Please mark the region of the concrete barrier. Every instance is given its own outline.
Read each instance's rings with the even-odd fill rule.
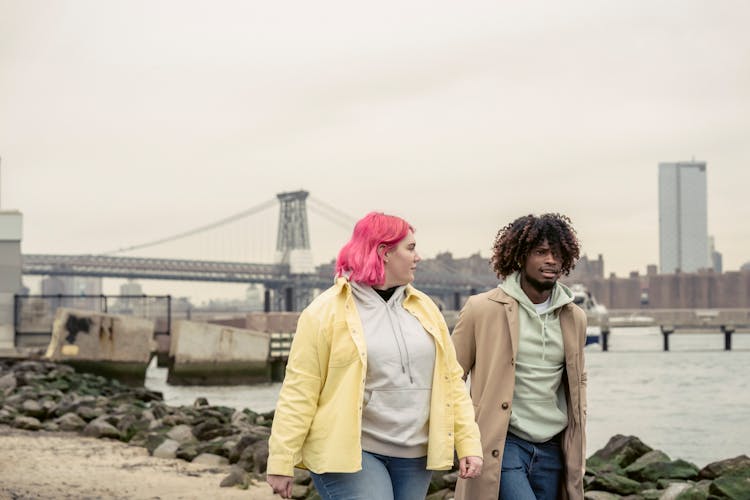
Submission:
[[[270,381],[269,349],[270,335],[262,332],[219,325],[181,320],[174,324],[170,337],[169,361],[167,383],[175,385],[231,385],[246,384]]]
[[[153,352],[156,347],[153,340],[154,328],[153,320],[142,318],[66,308],[57,308],[50,341],[45,355],[46,359],[71,365],[79,371],[94,373],[117,379],[132,385],[143,385],[145,381],[145,373]]]
[[[253,312],[246,315],[246,328],[250,330],[269,333],[291,333],[295,332],[297,323],[300,313],[298,312]]]

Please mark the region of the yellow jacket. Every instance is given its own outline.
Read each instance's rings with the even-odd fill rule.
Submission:
[[[269,445],[267,473],[291,476],[295,466],[307,468],[316,473],[337,472],[355,472],[361,470],[361,420],[367,362],[367,352],[361,323],[349,284],[345,278],[339,278],[334,285],[319,296],[301,313],[289,356],[285,378],[278,400]],[[416,317],[435,342],[436,354],[430,409],[427,468],[431,470],[446,470],[452,468],[454,446],[459,457],[482,456],[479,431],[474,419],[474,413],[444,318],[431,299],[409,285],[402,306]]]

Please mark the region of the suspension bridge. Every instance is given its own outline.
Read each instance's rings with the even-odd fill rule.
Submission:
[[[299,310],[306,306],[318,291],[331,285],[334,271],[332,263],[315,266],[312,258],[308,209],[343,233],[339,241],[345,241],[356,222],[355,218],[309,195],[305,190],[281,193],[274,198],[227,217],[164,237],[96,254],[76,255],[22,254],[22,273],[26,275],[171,280],[260,284],[265,288],[265,310]],[[473,272],[455,261],[442,258],[421,261],[414,285],[453,308],[465,296],[495,286],[497,282],[486,268],[479,272]],[[216,255],[222,239],[230,242],[222,245],[230,250],[231,258],[208,259],[200,256]],[[268,211],[279,209],[275,229],[269,223]],[[195,257],[174,258],[169,255],[183,255],[187,248]],[[245,248],[238,248],[237,240],[248,242]],[[275,246],[269,242],[272,229],[275,234]],[[247,229],[248,221],[253,221],[254,229]]]

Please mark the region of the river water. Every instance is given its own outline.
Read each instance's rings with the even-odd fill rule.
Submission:
[[[598,344],[587,347],[586,358],[588,377],[588,455],[604,446],[610,437],[616,434],[636,435],[651,447],[662,450],[674,459],[681,458],[702,466],[713,461],[750,453],[750,334],[733,334],[733,351],[724,352],[724,336],[718,333],[677,333],[670,336],[670,352],[662,352],[662,337],[657,328],[622,328],[612,330],[609,341],[609,352],[602,352]],[[166,383],[167,368],[157,368],[154,363],[148,368],[146,386],[163,393],[166,402],[171,405],[190,405],[199,396],[205,396],[211,404],[250,409],[261,412],[274,409],[281,383],[246,386],[171,386]]]

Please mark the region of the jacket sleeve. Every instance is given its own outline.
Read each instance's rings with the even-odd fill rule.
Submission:
[[[267,465],[267,474],[293,476],[295,465],[301,462],[302,456],[301,450],[316,411],[323,378],[319,358],[322,340],[320,320],[304,310],[299,318],[295,335],[290,350],[284,381],[279,395],[269,440],[269,455]]]
[[[483,457],[483,453],[478,425],[476,424],[473,406],[465,382],[465,370],[457,358],[457,354],[453,343],[447,333],[447,326],[444,326],[446,334],[445,338],[446,352],[451,388],[450,392],[454,409],[454,424],[455,446],[459,458],[470,456]],[[473,331],[471,337],[473,338]]]
[[[472,309],[472,301],[473,297],[470,297],[460,312],[457,323],[454,328],[452,338],[452,342],[455,348],[456,356],[457,360],[463,371],[462,376],[464,381],[474,365],[476,353],[476,341],[474,331],[474,319]]]
[[[579,394],[581,409],[581,424],[583,445],[583,456],[586,457],[586,432],[587,410],[587,372],[585,366],[585,352],[587,321],[587,317],[582,313],[581,335],[582,339],[580,343],[579,355],[580,363],[580,394]]]

